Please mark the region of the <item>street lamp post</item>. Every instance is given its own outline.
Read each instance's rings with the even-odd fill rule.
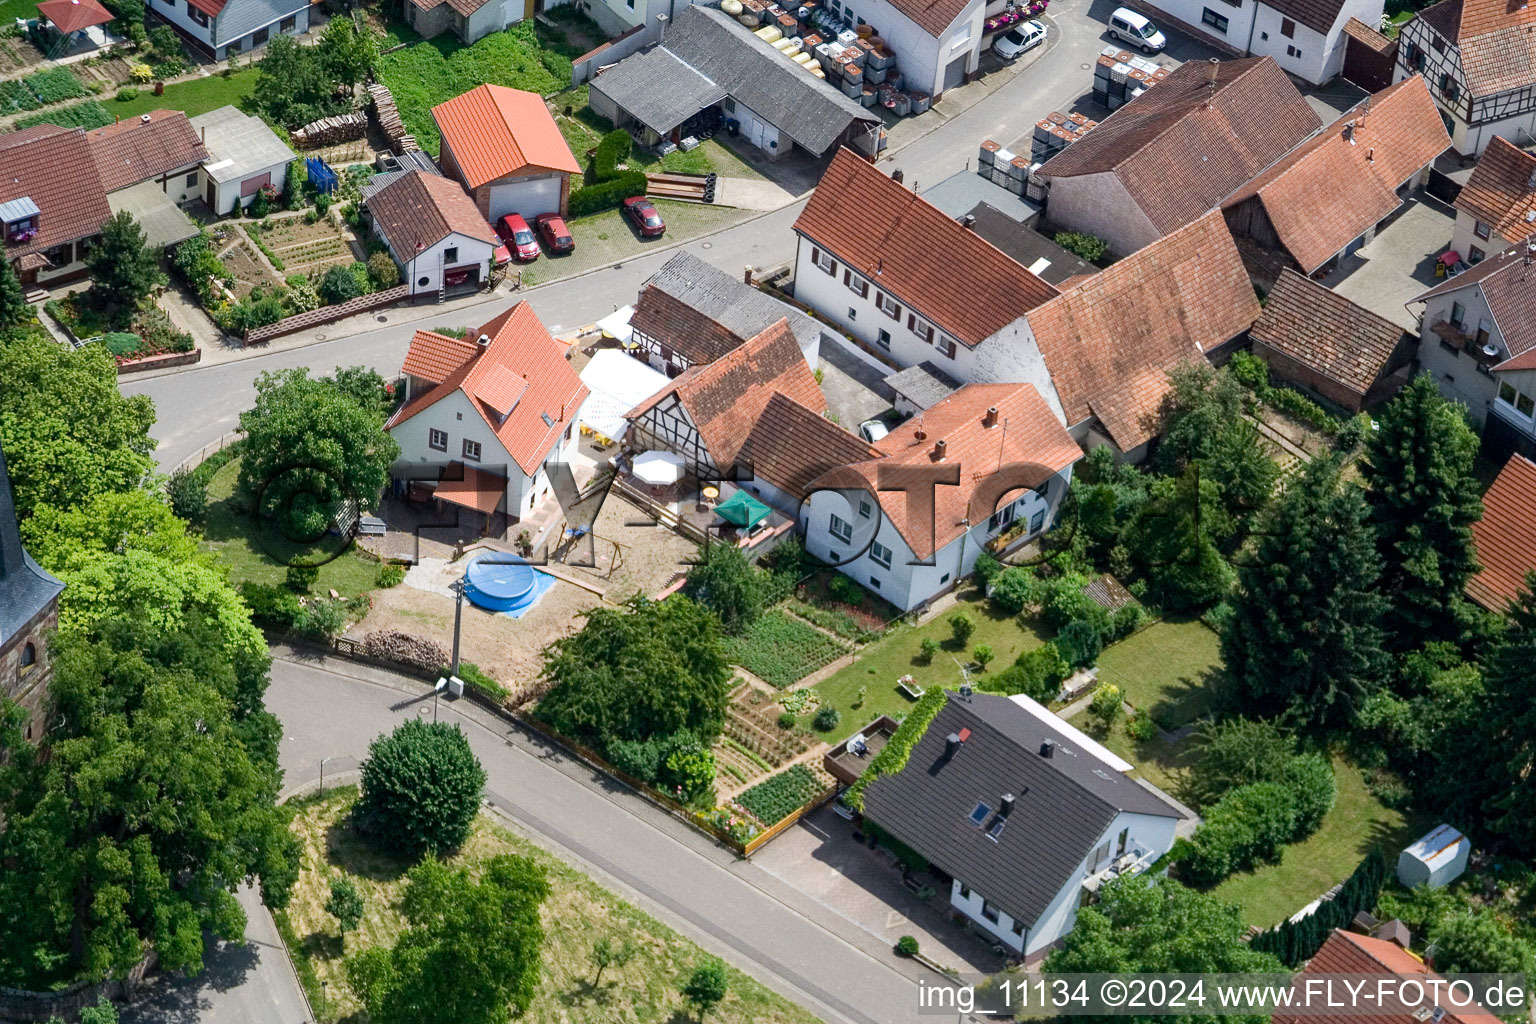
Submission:
[[[452,661],[450,675],[457,676],[460,665],[460,645],[462,614],[465,590],[465,582],[462,577],[449,584],[450,589],[454,592],[456,600],[452,655]]]
[[[322,1019],[326,1017],[326,997],[328,985],[327,981],[322,980],[320,983],[321,995],[321,1001],[320,1016]]]
[[[437,716],[438,702],[441,692],[448,687],[448,682],[446,678],[440,677],[436,682],[434,686],[433,721],[437,723]]]
[[[319,795],[323,797],[324,791],[324,774],[327,763],[335,757],[328,757],[321,760],[320,765]]]

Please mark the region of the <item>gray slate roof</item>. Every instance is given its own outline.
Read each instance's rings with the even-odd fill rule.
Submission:
[[[1178,810],[1081,747],[1074,734],[1054,725],[1054,715],[1035,716],[1009,698],[978,693],[966,701],[951,694],[898,774],[877,779],[864,792],[864,813],[868,818],[947,873],[966,884],[1030,928],[1062,888],[1072,882],[1102,835],[1120,811],[1174,818],[1184,817]],[[1004,793],[1014,793],[1017,804],[996,842],[987,836]],[[946,738],[969,728],[969,736],[956,756],[946,760]],[[977,828],[969,817],[980,800],[993,810]],[[1042,757],[1039,749],[1046,738],[1056,741],[1053,757]]]
[[[13,496],[3,453],[0,449],[0,647],[9,643],[24,626],[63,591],[64,584],[40,567],[22,547]]]
[[[660,135],[666,135],[694,114],[728,97],[726,89],[707,78],[664,47],[656,47],[647,52],[628,57],[593,80],[591,88],[610,98],[624,110]]]
[[[220,183],[244,178],[278,164],[285,164],[297,158],[294,152],[259,118],[242,112],[234,106],[224,106],[191,118],[189,123],[201,133],[206,132],[205,143],[210,155],[203,165],[206,174]],[[283,181],[275,179],[274,184],[281,187]]]
[[[821,325],[799,310],[728,274],[687,252],[677,252],[646,283],[664,292],[722,326],[744,341],[753,337],[781,319],[787,319],[789,328],[803,349],[820,336]]]
[[[626,59],[593,81],[592,87],[660,133],[669,130],[691,115],[729,95],[786,133],[794,143],[818,155],[827,152],[853,122],[879,123],[878,117],[793,62],[735,20],[712,8],[689,6],[680,11],[665,32],[660,47]]]
[[[925,361],[884,378],[884,382],[898,394],[908,399],[922,409],[927,409],[959,390],[961,384],[931,362]]]
[[[395,157],[402,169],[373,174],[360,189],[362,203],[366,204],[368,200],[393,182],[414,170],[420,170],[440,177],[442,172],[429,155],[422,151],[410,151]]]
[[[1043,211],[1043,205],[1012,192],[971,170],[961,170],[923,189],[920,197],[952,218],[957,219],[974,209],[978,204],[985,203],[997,209],[1019,223],[1026,224],[1033,222]]]
[[[291,14],[295,14],[309,6],[309,0],[229,0],[217,18],[214,45],[223,45],[240,39],[259,28],[272,24]]]

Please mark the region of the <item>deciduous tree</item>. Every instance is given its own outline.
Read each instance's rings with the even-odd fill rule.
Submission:
[[[681,993],[695,1009],[701,1022],[705,1014],[724,1000],[728,989],[728,978],[723,961],[715,957],[708,957],[697,966],[682,987]]]
[[[1388,650],[1414,650],[1430,640],[1463,640],[1471,617],[1464,595],[1465,584],[1478,568],[1470,526],[1483,516],[1478,485],[1472,469],[1479,442],[1458,406],[1442,398],[1431,375],[1419,374],[1380,412],[1377,429],[1368,436],[1361,465],[1382,562],[1380,589],[1390,600],[1384,622]]]
[[[707,546],[700,561],[688,570],[684,593],[715,612],[727,633],[739,634],[752,624],[762,612],[766,595],[766,581],[738,546],[726,543],[712,543]]]
[[[30,304],[26,302],[25,294],[15,270],[9,260],[4,260],[0,270],[0,329],[14,328],[33,319],[34,314]]]
[[[636,596],[621,609],[600,608],[590,612],[583,630],[552,643],[546,654],[545,674],[555,685],[538,705],[537,713],[560,733],[603,750],[615,740],[643,740],[689,732],[707,745],[722,731],[731,673],[722,648],[720,624],[713,613],[686,596],[676,595],[658,603]]]
[[[1314,458],[1260,522],[1260,540],[1240,574],[1241,585],[1221,643],[1227,669],[1246,705],[1265,715],[1286,714],[1298,723],[1319,728],[1347,725],[1365,697],[1381,684],[1386,668],[1380,622],[1385,603],[1376,588],[1380,564],[1364,500],[1356,487],[1342,482],[1338,463],[1330,458]]]
[[[429,858],[412,869],[400,908],[410,925],[391,949],[373,948],[348,961],[349,980],[362,999],[374,1024],[505,1024],[510,1014],[521,1015],[529,1007],[538,981],[543,934],[538,910],[549,892],[543,868],[527,858],[505,855],[493,858],[473,877],[467,868],[454,869]]]
[[[329,897],[325,905],[326,912],[337,918],[339,934],[344,937],[348,932],[356,930],[360,924],[365,908],[363,897],[352,880],[343,876],[332,881]]]
[[[413,718],[402,723],[391,734],[375,739],[361,768],[361,794],[354,811],[359,826],[380,844],[415,859],[434,851],[444,855],[458,848],[467,839],[479,807],[486,776],[460,727],[446,723],[429,723]]]

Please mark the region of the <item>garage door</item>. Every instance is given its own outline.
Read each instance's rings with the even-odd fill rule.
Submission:
[[[943,87],[945,91],[963,85],[967,61],[970,54],[962,54],[947,65],[944,72]]]
[[[534,217],[543,213],[559,213],[561,185],[557,177],[495,186],[491,188],[489,202],[489,219],[493,223],[506,214],[516,212],[531,222]]]

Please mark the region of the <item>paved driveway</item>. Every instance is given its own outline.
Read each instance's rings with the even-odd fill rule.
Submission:
[[[838,817],[829,805],[818,810],[759,850],[751,860],[756,867],[777,877],[883,943],[893,946],[903,934],[918,938],[920,950],[939,963],[971,974],[997,970],[1002,965],[988,944],[950,921],[948,907],[948,885],[922,874],[921,881],[939,890],[927,904],[903,884],[901,868],[885,852],[870,849],[853,823]]]
[[[1417,189],[1392,222],[1356,254],[1341,259],[1339,267],[1321,282],[1360,305],[1416,333],[1418,327],[1417,318],[1422,309],[1417,305],[1410,311],[1406,304],[1438,282],[1433,273],[1437,257],[1449,247],[1455,217],[1453,209]]]

